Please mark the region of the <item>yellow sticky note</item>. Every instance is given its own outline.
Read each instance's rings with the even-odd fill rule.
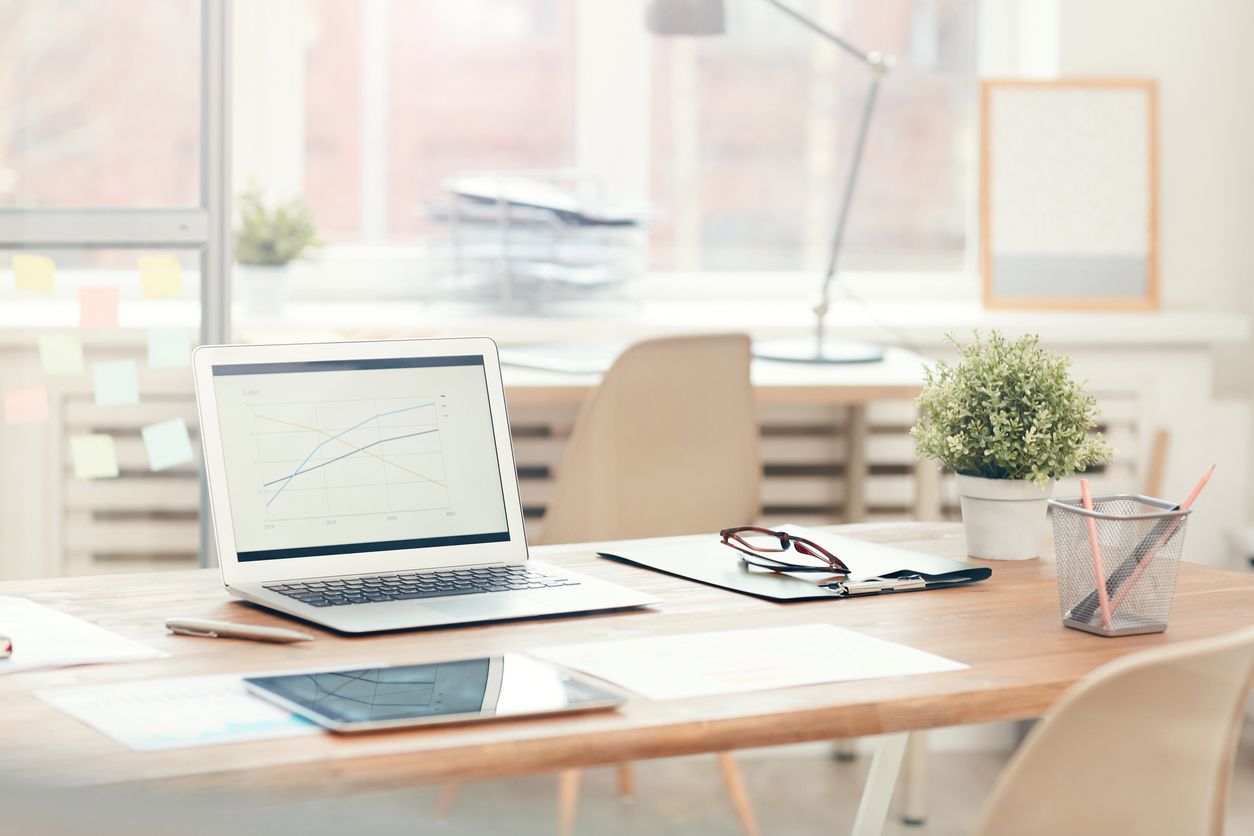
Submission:
[[[177,258],[167,255],[139,257],[139,265],[142,291],[144,298],[174,298],[182,295],[182,283],[181,266]]]
[[[104,434],[92,434],[81,436],[73,436],[69,439],[72,462],[75,476],[82,479],[115,478],[119,473],[115,441],[112,436]]]
[[[149,368],[172,368],[189,366],[192,346],[191,330],[184,328],[158,328],[149,330],[147,344]]]
[[[83,372],[83,351],[81,339],[77,336],[68,334],[45,334],[39,336],[39,351],[43,372],[51,375],[66,374],[78,374]]]
[[[12,261],[12,265],[15,276],[17,290],[49,295],[55,294],[55,263],[50,257],[25,254],[14,254]]]
[[[130,360],[98,362],[93,367],[95,403],[102,406],[137,404],[139,400],[138,379],[138,369],[136,361]]]
[[[10,425],[42,422],[48,420],[49,410],[48,393],[45,387],[28,388],[11,390],[5,393],[4,401],[5,409],[5,422]]]
[[[84,286],[79,288],[79,325],[84,328],[113,328],[118,326],[118,288],[111,286]]]
[[[184,418],[176,418],[143,427],[141,433],[150,467],[154,471],[160,471],[192,461],[193,451],[187,426]]]

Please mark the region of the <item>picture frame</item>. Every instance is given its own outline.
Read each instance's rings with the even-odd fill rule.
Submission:
[[[1149,310],[1159,306],[1157,83],[1151,79],[1081,79],[1053,80],[989,79],[981,82],[980,173],[980,257],[985,307],[1008,309]]]

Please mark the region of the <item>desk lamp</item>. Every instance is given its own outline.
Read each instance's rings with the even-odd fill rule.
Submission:
[[[869,89],[864,103],[838,213],[830,256],[813,312],[816,318],[813,340],[775,341],[754,345],[754,355],[764,359],[813,363],[855,363],[880,361],[884,353],[881,347],[865,343],[825,340],[825,319],[829,309],[831,284],[836,273],[850,207],[861,163],[869,125],[876,101],[880,82],[894,64],[893,57],[874,52],[864,52],[779,0],[763,0],[814,33],[830,42],[865,65],[870,73]],[[700,36],[723,34],[726,30],[726,18],[723,0],[650,0],[646,10],[646,27],[655,34]]]

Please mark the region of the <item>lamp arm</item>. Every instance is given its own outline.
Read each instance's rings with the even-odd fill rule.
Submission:
[[[883,60],[879,53],[862,51],[833,32],[827,29],[780,0],[764,0],[803,26],[836,45],[849,54],[874,68],[880,68],[883,64]]]
[[[830,288],[837,269],[847,221],[861,164],[869,127],[877,100],[882,74],[877,72],[872,76],[867,96],[865,100],[838,214],[829,260],[814,310],[816,317],[816,351],[821,352],[824,338],[825,318],[828,312],[830,297]]]

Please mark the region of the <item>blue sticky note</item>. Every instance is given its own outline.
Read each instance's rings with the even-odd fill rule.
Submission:
[[[187,426],[184,418],[176,418],[156,423],[142,428],[141,432],[150,467],[154,471],[161,471],[191,461],[194,456]]]
[[[93,368],[95,397],[95,403],[102,406],[135,404],[139,402],[138,383],[138,367],[136,362],[132,360],[97,362]]]
[[[182,328],[155,328],[148,331],[148,367],[153,368],[165,368],[186,367],[190,365],[190,356],[192,347],[191,330]]]

